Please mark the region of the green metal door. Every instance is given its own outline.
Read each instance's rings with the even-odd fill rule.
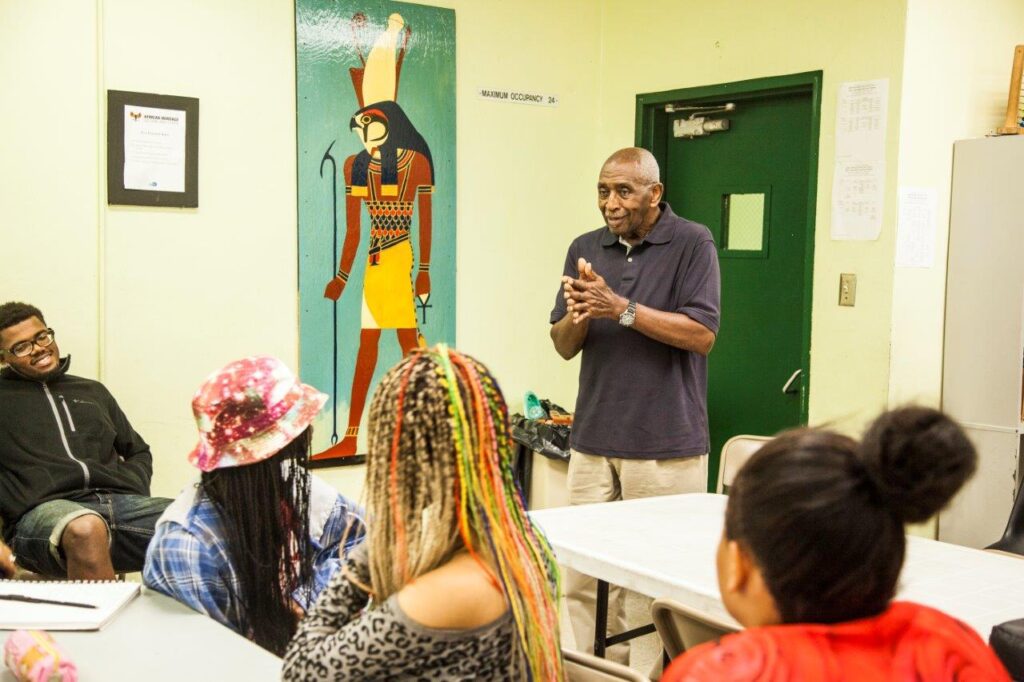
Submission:
[[[710,356],[708,402],[711,443],[709,489],[715,484],[722,445],[736,434],[771,435],[783,429],[806,423],[807,403],[814,206],[818,135],[818,74],[806,74],[803,83],[793,83],[790,77],[641,96],[639,103],[641,144],[653,150],[661,165],[667,200],[677,214],[709,226],[718,248],[722,280],[720,332]],[[689,138],[674,135],[674,120],[690,118],[694,111],[682,107],[723,105],[734,102],[735,110],[706,116],[706,120],[728,118],[730,129]]]

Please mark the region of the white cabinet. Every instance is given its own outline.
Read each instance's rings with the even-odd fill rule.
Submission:
[[[1024,353],[1024,135],[957,141],[954,148],[944,340],[942,407],[965,427],[979,452],[979,471],[939,517],[939,540],[981,548],[1000,539],[1012,506],[1020,473],[1022,369]]]

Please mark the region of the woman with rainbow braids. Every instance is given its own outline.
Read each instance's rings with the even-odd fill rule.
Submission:
[[[546,682],[563,679],[558,630],[558,575],[555,559],[545,538],[530,522],[512,474],[512,453],[506,405],[497,383],[482,363],[440,344],[430,350],[416,350],[385,375],[372,400],[369,422],[369,448],[366,485],[367,541],[349,553],[345,564],[300,626],[284,657],[284,680],[470,680],[530,680]]]

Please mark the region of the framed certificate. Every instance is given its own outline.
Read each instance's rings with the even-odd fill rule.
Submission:
[[[198,207],[198,149],[199,99],[186,97],[108,90],[107,105],[107,170],[108,204],[181,207]]]

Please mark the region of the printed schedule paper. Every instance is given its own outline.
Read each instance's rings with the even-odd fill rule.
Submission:
[[[836,117],[835,158],[833,177],[831,215],[831,238],[838,240],[875,240],[880,235],[884,205],[886,128],[888,112],[888,79],[841,83],[839,90]]]
[[[899,191],[899,210],[897,230],[896,259],[896,267],[929,268],[934,267],[936,244],[937,189],[931,188],[901,187]]]

